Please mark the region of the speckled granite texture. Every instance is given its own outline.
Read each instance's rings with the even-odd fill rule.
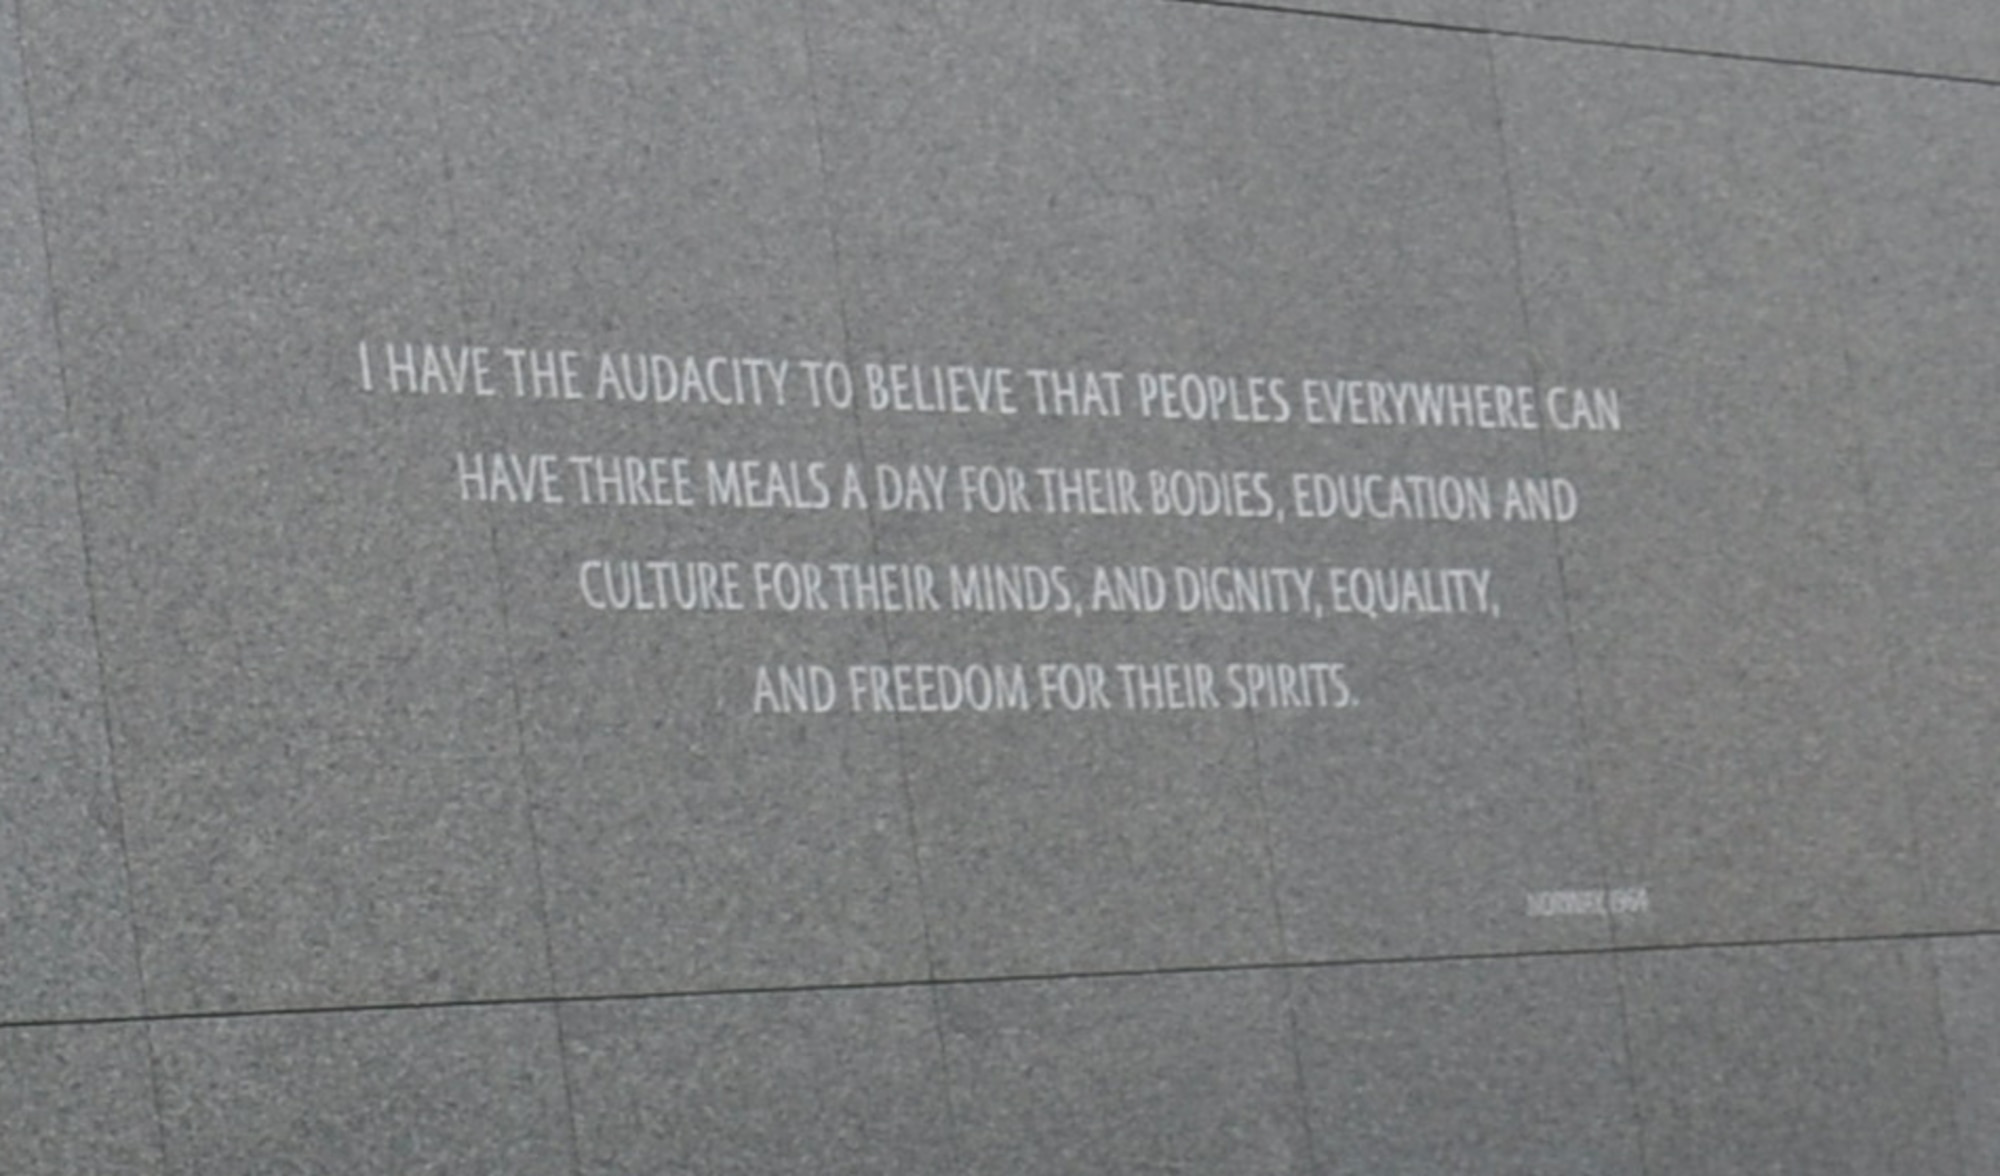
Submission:
[[[1974,1176],[2000,1166],[2000,275],[2000,24],[1984,1],[1662,4],[1557,0],[662,0],[69,4],[0,4],[0,1170],[55,1174],[1518,1173]]]

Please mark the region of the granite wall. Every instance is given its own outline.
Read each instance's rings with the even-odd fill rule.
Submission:
[[[521,0],[17,3],[0,12],[0,1169],[21,1175],[278,1173],[1995,1173],[2000,1157],[2000,25],[1989,0],[1294,0],[1290,6],[1151,0]]]

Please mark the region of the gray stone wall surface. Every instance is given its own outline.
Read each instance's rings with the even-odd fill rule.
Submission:
[[[0,717],[0,956],[0,1000],[11,1018],[119,1017],[142,1012],[122,840],[123,821],[108,758],[90,574],[78,501],[77,457],[54,330],[48,271],[18,39],[9,12],[0,26],[0,251],[0,521],[0,673],[6,691]]]
[[[244,1173],[1832,1173],[1976,1176],[2000,1165],[2000,36],[1987,2],[1657,4],[1555,0],[619,0],[280,0],[81,5],[0,3],[0,1173]]]

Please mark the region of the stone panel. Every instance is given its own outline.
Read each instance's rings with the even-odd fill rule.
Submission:
[[[146,776],[150,786],[131,799],[137,904],[145,923],[141,941],[152,1006],[166,1012],[267,1009],[532,996],[550,991],[541,902],[519,769],[513,759],[403,761],[352,749],[341,755],[183,762],[157,765]]]
[[[1565,598],[1580,671],[1580,712],[1606,840],[1607,869],[1650,892],[1650,912],[1621,929],[1632,940],[1744,939],[1906,929],[1924,910],[1908,801],[1896,766],[1881,594],[1860,554],[1877,541],[1862,443],[1875,413],[1848,375],[1833,256],[1855,229],[1842,193],[1856,97],[1842,75],[1675,57],[1643,58],[1611,49],[1510,43],[1499,50],[1531,323],[1538,352],[1570,373],[1543,379],[1617,392],[1621,431],[1571,432],[1551,445],[1551,470],[1579,486],[1581,508],[1561,529]]]
[[[443,81],[445,140],[452,175],[481,201],[460,227],[470,322],[493,345],[576,352],[581,381],[577,400],[500,397],[481,405],[467,430],[473,452],[558,455],[566,497],[562,504],[456,503],[462,527],[492,533],[521,712],[521,735],[545,847],[559,990],[592,994],[907,979],[928,975],[907,810],[890,731],[813,716],[756,715],[757,668],[879,659],[883,637],[869,616],[790,613],[757,607],[755,564],[865,559],[871,541],[864,513],[812,507],[788,492],[858,457],[853,422],[809,404],[802,364],[839,355],[842,336],[806,39],[796,5],[675,3],[592,8],[538,4],[478,7],[467,36],[453,41]],[[607,505],[574,478],[570,457],[686,461],[688,506]],[[648,572],[640,607],[612,608],[582,577],[622,561],[671,562],[688,577],[726,572],[739,587],[684,604]],[[652,356],[670,357],[672,397],[639,402],[599,394],[605,356],[653,374]],[[752,506],[722,505],[709,470],[779,471],[787,492]],[[741,365],[710,366],[716,356],[770,361],[756,394],[734,401]],[[710,374],[729,383],[727,404],[705,397]]]
[[[928,565],[948,602],[950,568],[1058,566],[1160,551],[1163,535],[1142,523],[1044,511],[968,509],[958,470],[1012,467],[1025,482],[1037,470],[1205,452],[1204,440],[1117,420],[1044,414],[1031,372],[1126,369],[1184,351],[1183,247],[1176,230],[1199,199],[1171,151],[1157,12],[1116,2],[947,3],[914,13],[907,5],[864,0],[813,6],[810,27],[850,359],[862,383],[861,450],[869,464],[906,476],[921,465],[945,472],[943,510],[915,510],[877,493],[875,559]],[[1044,708],[1037,667],[1156,658],[1196,643],[1071,610],[968,611],[945,609],[885,616],[886,656],[899,664],[1023,667],[1032,700],[1026,713],[871,715],[860,722],[895,734],[912,801],[938,972],[970,976],[1266,959],[1276,948],[1269,882],[1243,724]],[[996,395],[982,413],[899,412],[867,394],[867,373],[896,363],[1008,368],[1014,400]]]
[[[562,1010],[567,1058],[576,1095],[581,1171],[606,1174],[687,1171],[714,1175],[925,1173],[959,1170],[954,1154],[932,995],[919,989],[757,995],[573,1005]]]
[[[952,987],[940,995],[954,1113],[964,1140],[960,1171],[983,1174],[1020,1172],[1133,1174],[1178,1169],[1248,1173],[1295,1173],[1308,1170],[1297,1073],[1287,1039],[1280,981],[1268,974],[1198,974]]]
[[[1375,1174],[1486,1171],[1609,1176],[1642,1172],[1637,1114],[1625,1044],[1622,999],[1614,963],[1596,958],[1547,958],[1314,969],[1292,974],[1293,998],[1317,1172]]]
[[[362,1171],[558,1176],[576,1171],[553,1010],[523,1005],[511,1008],[420,1010],[180,1021],[151,1028],[158,1059],[167,1171],[178,1176],[240,1172],[331,1173]]]
[[[1277,376],[1290,408],[1262,422],[1208,426],[1210,466],[1270,472],[1277,518],[1178,536],[1171,558],[1199,565],[1306,568],[1314,578],[1313,610],[1279,616],[1177,616],[1172,623],[1211,629],[1236,663],[1268,665],[1320,661],[1342,664],[1354,708],[1265,710],[1253,718],[1289,957],[1317,959],[1603,942],[1605,919],[1533,920],[1528,895],[1620,883],[1600,866],[1590,793],[1580,767],[1554,529],[1548,522],[1491,517],[1354,519],[1326,506],[1314,488],[1341,479],[1439,479],[1491,489],[1547,475],[1548,457],[1536,431],[1459,425],[1334,423],[1332,390],[1348,381],[1514,388],[1529,383],[1498,112],[1487,45],[1480,39],[1407,29],[1192,8],[1170,21],[1176,155],[1200,201],[1181,230],[1191,244],[1186,285],[1197,362],[1231,374]],[[1352,596],[1334,597],[1356,569],[1463,569],[1484,577],[1491,601],[1467,595],[1464,610],[1420,616],[1348,611]]]
[[[1964,1149],[1964,1170],[1967,1174],[2000,1170],[2000,942],[1991,937],[1937,942],[1933,949],[1939,978],[1946,1048],[1951,1060],[1956,1093],[1956,1127]]]
[[[156,1176],[164,1170],[144,1027],[131,1024],[0,1029],[0,1149],[13,1176],[66,1176],[86,1172],[108,1176]]]
[[[1959,1170],[1950,1078],[1939,1027],[1936,982],[1927,947],[1913,943],[1862,943],[1646,953],[1623,958],[1633,1061],[1649,1171],[1695,1174],[1774,1170],[1861,1174],[1894,1171],[1950,1173]]]
[[[508,702],[488,537],[449,525],[434,488],[450,466],[412,419],[450,435],[459,399],[366,395],[358,345],[388,339],[453,340],[461,334],[446,180],[437,145],[436,100],[402,14],[352,5],[300,4],[272,13],[214,4],[201,20],[28,4],[24,20],[49,202],[56,291],[96,568],[114,749],[124,764],[356,741],[413,755],[489,753],[505,745]]]
[[[513,769],[495,758],[514,745],[490,534],[451,525],[448,449],[410,422],[456,434],[461,398],[387,395],[388,372],[364,368],[362,347],[409,339],[454,341],[461,324],[434,95],[401,11],[306,3],[273,12],[215,4],[200,18],[27,5],[23,23],[49,197],[53,269],[96,579],[113,751],[129,813],[141,944],[156,1007],[179,1011],[539,992],[547,983],[530,847]]]
[[[1874,577],[1889,642],[1887,662],[1865,674],[1889,693],[1897,776],[1910,792],[1935,927],[1984,930],[2000,926],[2000,864],[1992,850],[2000,830],[2000,730],[1993,701],[2000,696],[2000,645],[1992,621],[2000,612],[2000,513],[1993,510],[1992,489],[2000,475],[2000,415],[1993,408],[2000,339],[1993,326],[2000,281],[1989,262],[2000,242],[2000,99],[1996,89],[1911,80],[1850,79],[1857,105],[1853,145],[1837,186],[1856,217],[1852,244],[1837,256],[1835,286],[1849,366],[1863,416],[1867,492],[1874,524],[1850,559],[1856,574]]]
[[[129,917],[116,794],[110,774],[74,455],[51,316],[39,197],[14,12],[0,13],[0,315],[0,583],[0,810],[0,1021],[125,1014],[138,1011],[140,995]]]

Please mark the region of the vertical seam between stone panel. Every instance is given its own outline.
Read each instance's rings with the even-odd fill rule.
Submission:
[[[1623,952],[1611,954],[1609,959],[1616,991],[1625,1058],[1626,1085],[1632,1101],[1634,1144],[1638,1154],[1640,1172],[1652,1176],[1655,1172],[1649,1152],[1649,1118],[1641,1098],[1638,1058],[1632,1046],[1633,1037],[1631,1028],[1629,992],[1626,973],[1628,958]],[[1674,955],[1689,950],[1684,948],[1669,949]]]
[[[507,666],[509,716],[517,774],[518,795],[524,811],[534,867],[537,901],[543,934],[543,961],[549,993],[558,992],[546,881],[543,874],[541,843],[524,730],[519,674],[514,662],[511,616],[507,603],[506,567],[500,548],[498,519],[486,523],[487,550],[493,562],[496,611],[500,621],[500,634]],[[444,181],[447,222],[451,228],[454,255],[460,214],[451,192],[452,171],[446,138],[443,100],[433,84],[431,91],[438,145],[438,157]],[[469,314],[462,274],[454,266],[460,301],[458,319],[463,330]]]
[[[839,324],[843,362],[855,359],[852,330],[846,302],[845,274],[833,200],[834,186],[829,163],[813,35],[813,18],[805,0],[795,4],[806,77],[806,92],[814,133],[814,146],[820,178],[820,204],[831,260],[835,311]],[[893,746],[911,865],[917,891],[916,897],[924,950],[925,978],[935,981],[939,975],[938,956],[931,924],[930,897],[923,857],[921,835],[905,737],[905,719],[900,715],[892,717]],[[863,512],[870,554],[881,562],[880,534],[876,512],[872,504]],[[868,465],[867,446],[859,412],[847,416],[853,429],[854,454],[864,469]],[[886,656],[893,660],[894,644],[887,619],[879,614],[871,619]],[[942,1046],[942,1023],[938,1030]]]
[[[1613,868],[1608,849],[1582,681],[1583,672],[1571,610],[1562,523],[1551,520],[1550,531],[1565,648],[1569,657],[1569,674],[1576,727],[1576,770],[1588,805],[1598,867],[1597,885],[1609,884]],[[1513,172],[1513,147],[1508,135],[1506,95],[1501,83],[1497,36],[1485,36],[1488,67],[1514,271],[1514,284],[1531,385],[1539,389],[1543,383],[1543,366],[1526,285],[1527,275],[1518,200]],[[1623,1070],[1641,1171],[1651,1171],[1646,1152],[1645,1126],[1622,959],[1612,959],[1619,1021]],[[1545,472],[1554,477],[1555,461],[1546,429],[1537,437]],[[1607,947],[1618,947],[1618,918],[1607,915]]]
[[[566,1137],[571,1156],[570,1171],[579,1176],[583,1171],[583,1158],[580,1140],[581,1132],[572,1063],[572,1053],[568,1043],[564,1004],[550,1002],[537,1005],[551,1020],[554,1035],[565,1115]]]
[[[951,1052],[946,1032],[943,1005],[946,990],[941,986],[934,983],[923,986],[927,993],[937,1050],[949,1148],[957,1171],[968,1171],[962,1126],[957,1107],[956,1086],[951,1063]]]
[[[163,1095],[163,1083],[155,1033],[161,1022],[147,1021],[138,1026],[143,1037],[146,1054],[149,1084],[155,1109],[154,1124],[154,1144],[159,1156],[162,1174],[172,1173],[173,1167],[167,1144],[167,1129]]]
[[[931,921],[931,902],[902,717],[897,716],[890,727],[912,870],[917,890],[916,900],[924,951],[925,985],[939,1067],[948,1146],[956,1168],[965,1170],[963,1133],[957,1111],[949,1045],[945,1031],[941,989],[935,984],[939,972],[937,951]],[[814,133],[814,144],[820,176],[820,206],[830,253],[835,311],[839,323],[843,361],[854,359],[853,336],[847,304],[845,275],[834,198],[834,187],[826,144],[824,111],[813,34],[813,15],[806,0],[795,5],[806,74],[806,91]],[[870,550],[880,560],[879,520],[871,503],[864,515]],[[859,415],[850,417],[855,455],[865,468],[867,461],[866,439]],[[879,616],[873,621],[885,655],[894,658],[888,620]]]
[[[1917,884],[1921,926],[1933,930],[1943,929],[1947,921],[1932,887],[1931,866],[1910,774],[1903,770],[1899,750],[1901,726],[1896,722],[1896,706],[1908,684],[1907,651],[1894,641],[1881,604],[1887,586],[1884,565],[1887,529],[1880,498],[1876,491],[1875,464],[1867,436],[1863,432],[1854,449],[1863,528],[1869,554],[1868,615],[1876,619],[1881,657],[1889,664],[1889,689],[1877,712],[1891,741],[1890,753],[1895,761],[1896,791],[1908,829],[1907,847],[1913,859],[1910,867]],[[1846,391],[1858,398],[1864,391],[1854,356],[1848,301],[1839,297],[1832,299],[1833,324],[1842,342],[1840,355]],[[1838,250],[1823,246],[1821,252],[1829,280],[1839,287],[1849,268]]]
[[[1906,698],[1908,651],[1894,640],[1881,603],[1887,585],[1883,563],[1887,531],[1880,501],[1875,491],[1875,464],[1865,434],[1856,444],[1855,461],[1864,533],[1869,541],[1868,614],[1876,619],[1882,656],[1888,665],[1889,689],[1885,700],[1879,703],[1879,715],[1892,739],[1900,741],[1902,728],[1896,720],[1897,701]],[[1916,880],[1923,927],[1933,930],[1944,929],[1947,919],[1934,894],[1931,876],[1931,857],[1927,852],[1911,775],[1903,767],[1900,756],[1896,756],[1896,791],[1908,829],[1907,847],[1913,859],[1910,868]],[[1842,344],[1840,351],[1846,391],[1857,396],[1863,392],[1851,345],[1852,334],[1844,301],[1834,299],[1834,325]],[[1845,270],[1837,256],[1827,256],[1830,278],[1837,282]],[[1890,749],[1892,755],[1900,748],[1893,742]]]
[[[1277,953],[1280,964],[1300,963],[1292,951],[1283,912],[1268,776],[1258,716],[1253,713],[1243,716],[1251,743],[1252,761],[1257,770],[1257,783],[1254,793],[1262,825],[1264,862],[1277,939]],[[1287,975],[1281,979],[1286,1042],[1294,1082],[1297,1111],[1305,1148],[1308,1171],[1319,1172],[1321,1164],[1311,1110],[1310,1088],[1307,1081],[1303,1052],[1303,1042],[1297,1009],[1299,981]]]
[[[1264,755],[1264,748],[1259,729],[1260,721],[1254,713],[1247,713],[1244,717],[1252,754],[1252,762],[1256,767],[1256,787],[1251,791],[1260,822],[1264,869],[1276,936],[1276,954],[1279,962],[1296,962],[1289,938],[1283,907],[1275,837],[1275,826],[1269,794],[1269,772]]]
[[[1569,600],[1568,573],[1562,524],[1552,519],[1548,531],[1556,573],[1557,601],[1573,699],[1577,741],[1575,778],[1580,782],[1588,807],[1600,885],[1609,881],[1612,873],[1593,762],[1592,739],[1585,707],[1581,662]],[[1526,286],[1526,264],[1513,170],[1512,148],[1506,128],[1506,99],[1500,83],[1496,38],[1488,36],[1486,42],[1490,88],[1494,104],[1495,128],[1514,273],[1514,286],[1530,381],[1537,389],[1542,387],[1544,370]],[[1544,474],[1554,476],[1555,458],[1546,428],[1536,435]],[[1617,919],[1607,915],[1606,946],[1617,946]]]
[[[1281,964],[1296,964],[1304,962],[1292,943],[1285,914],[1283,874],[1281,870],[1271,781],[1272,769],[1263,735],[1268,720],[1253,711],[1241,717],[1249,741],[1256,782],[1250,797],[1256,808],[1266,890],[1273,922],[1275,958]],[[1293,1108],[1305,1154],[1303,1166],[1295,1163],[1292,1167],[1318,1173],[1322,1166],[1304,1057],[1304,1043],[1298,1011],[1304,981],[1287,973],[1268,982],[1279,986],[1284,1043],[1293,1083]],[[1153,80],[1158,89],[1161,112],[1170,125],[1178,122],[1179,99],[1175,88],[1167,82],[1169,39],[1162,20],[1151,43]],[[1175,307],[1186,318],[1188,292],[1177,282]],[[1239,632],[1233,639],[1233,645],[1246,640]],[[1217,442],[1211,439],[1205,445],[1211,449]],[[1230,971],[1222,975],[1244,974]]]
[[[154,1012],[146,970],[124,803],[114,741],[98,596],[98,583],[84,502],[77,430],[64,348],[42,162],[22,0],[14,0],[15,48],[22,66],[20,88],[28,138],[27,147],[33,187],[45,293],[41,308],[55,364],[55,377],[62,404],[64,434],[90,630],[99,725],[102,733],[103,774],[110,791],[122,873],[129,947],[141,1014]]]
[[[1276,961],[1282,963],[1305,962],[1294,950],[1285,917],[1270,782],[1270,773],[1264,755],[1264,743],[1260,734],[1265,720],[1253,709],[1241,716],[1249,738],[1256,784],[1250,795],[1256,814],[1266,891],[1272,912]],[[1176,92],[1166,81],[1166,42],[1163,35],[1151,39],[1153,83],[1158,86],[1162,113],[1170,122],[1176,119]],[[1183,312],[1186,321],[1192,321],[1192,315],[1185,315],[1188,295],[1180,283],[1176,283],[1174,308]],[[1211,452],[1222,442],[1211,435],[1202,442],[1204,452]],[[1231,649],[1238,648],[1246,639],[1239,633],[1232,636]]]
[[[1248,737],[1256,782],[1249,798],[1255,806],[1266,893],[1270,907],[1276,961],[1283,966],[1304,963],[1291,940],[1284,905],[1284,875],[1281,869],[1271,780],[1272,769],[1263,735],[1269,720],[1253,711],[1244,713],[1241,720]],[[1318,1173],[1322,1167],[1304,1056],[1304,1044],[1297,1004],[1303,999],[1304,980],[1287,970],[1282,975],[1267,977],[1265,993],[1276,984],[1282,1017],[1281,1031],[1292,1080],[1292,1107],[1304,1153],[1303,1165],[1295,1161],[1292,1169]],[[1153,81],[1157,87],[1162,115],[1171,126],[1179,123],[1180,95],[1167,80],[1169,37],[1165,20],[1156,23],[1151,45]],[[1189,322],[1186,288],[1177,282],[1174,307]],[[1229,969],[1217,975],[1252,975],[1256,972]],[[1247,639],[1239,632],[1232,637],[1232,647],[1239,647]],[[1203,447],[1212,450],[1219,442],[1211,437]],[[1162,10],[1163,16],[1171,20],[1171,10]],[[1171,970],[1160,970],[1155,974],[1171,974]]]
[[[506,565],[500,549],[499,522],[496,516],[487,523],[488,552],[493,561],[496,609],[500,620],[500,637],[505,657],[515,762],[515,780],[527,827],[542,934],[542,958],[548,993],[559,994],[538,804],[539,793],[525,739],[519,670],[515,662],[511,614],[507,601]],[[469,326],[470,300],[459,258],[460,211],[454,196],[444,96],[434,75],[430,85],[438,159],[442,177],[454,281],[459,302],[457,318],[462,331]],[[571,1172],[581,1171],[578,1115],[565,1029],[559,1007],[543,1005],[553,1022]],[[456,426],[462,435],[468,423],[460,418]]]
[[[1306,998],[1305,991],[1311,974],[1302,970],[1297,974],[1284,974],[1276,979],[1281,984],[1289,1051],[1294,1075],[1298,1113],[1306,1154],[1306,1171],[1316,1173],[1324,1170],[1317,1135],[1313,1125],[1312,1104],[1304,1059],[1304,1044],[1298,1005]]]
[[[1251,738],[1252,762],[1257,767],[1257,785],[1254,791],[1262,823],[1265,866],[1277,937],[1277,953],[1281,963],[1293,963],[1283,911],[1276,860],[1274,829],[1268,795],[1268,781],[1257,715],[1248,714],[1243,717]],[[1308,1171],[1319,1171],[1321,1162],[1312,1120],[1310,1092],[1305,1069],[1302,1038],[1297,1010],[1296,982],[1292,977],[1281,979],[1286,1042],[1294,1080],[1297,1113],[1305,1147]]]
[[[1260,825],[1264,873],[1276,937],[1276,959],[1281,962],[1298,962],[1301,958],[1294,952],[1285,916],[1272,802],[1270,796],[1270,778],[1262,732],[1267,720],[1253,709],[1245,711],[1243,718],[1250,742],[1257,783],[1252,795]],[[1160,88],[1160,99],[1171,120],[1171,111],[1176,106],[1174,89],[1165,80],[1165,42],[1155,39],[1154,44],[1154,81]],[[1204,440],[1203,449],[1212,451],[1222,442],[1212,435]],[[1244,642],[1239,629],[1234,641]]]
[[[1971,1176],[1972,1153],[1963,1118],[1964,1108],[1959,1063],[1948,1021],[1939,953],[1945,940],[1929,939],[1906,945],[1903,950],[1921,952],[1921,964],[1927,976],[1932,1018],[1949,1098],[1949,1113],[1955,1154],[1958,1158],[1957,1168],[1961,1176]]]

